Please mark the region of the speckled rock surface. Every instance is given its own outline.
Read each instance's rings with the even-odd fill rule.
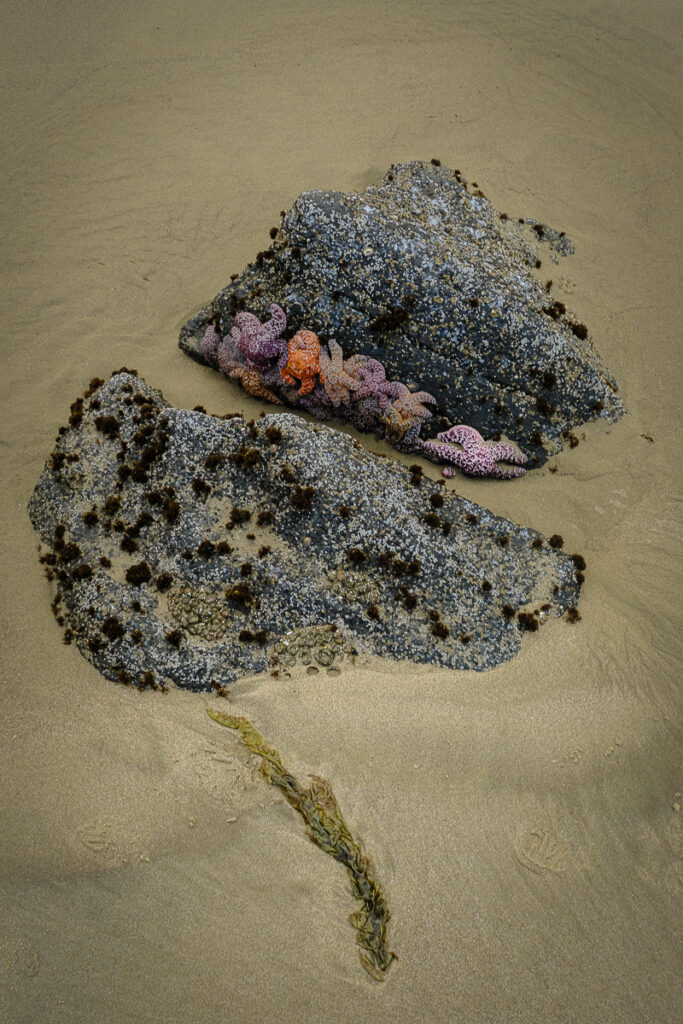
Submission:
[[[429,163],[415,162],[392,167],[381,183],[361,194],[315,191],[302,194],[283,217],[272,245],[183,327],[179,346],[189,355],[203,362],[199,341],[208,323],[213,322],[225,336],[238,310],[247,309],[264,321],[271,301],[283,306],[291,333],[301,326],[317,332],[322,341],[334,336],[347,357],[360,352],[383,362],[388,376],[435,395],[439,413],[421,429],[425,438],[455,423],[470,424],[491,440],[503,434],[530,456],[530,469],[558,450],[573,427],[597,417],[614,419],[623,413],[615,379],[601,364],[584,324],[548,293],[533,271],[540,259],[546,281],[553,276],[551,264],[574,249],[564,234],[530,220],[522,224],[497,212],[478,189],[467,184],[459,172]]]
[[[105,383],[96,380],[72,406],[69,426],[63,429],[30,501],[29,513],[42,542],[42,560],[58,591],[53,608],[66,636],[106,677],[139,685],[167,686],[170,682],[199,691],[223,685],[247,672],[286,669],[297,660],[327,670],[358,652],[462,668],[488,669],[517,653],[525,629],[536,630],[548,615],[575,617],[583,560],[555,549],[535,531],[521,528],[457,496],[422,475],[368,453],[347,435],[289,414],[268,415],[250,423],[170,407],[139,377],[120,371]],[[525,642],[543,642],[538,634]]]

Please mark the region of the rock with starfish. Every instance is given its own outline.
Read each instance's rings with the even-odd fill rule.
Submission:
[[[497,211],[477,186],[469,186],[461,172],[432,161],[393,165],[381,180],[362,191],[308,191],[285,213],[265,257],[252,262],[181,330],[181,347],[194,358],[201,358],[198,342],[209,320],[225,335],[239,310],[248,308],[263,319],[272,301],[286,308],[289,320],[316,330],[322,338],[333,337],[351,360],[355,354],[375,359],[385,368],[386,378],[400,380],[414,390],[421,388],[437,396],[436,417],[423,427],[425,438],[450,424],[469,423],[487,437],[503,434],[529,453],[529,467],[539,466],[565,444],[575,427],[586,421],[616,419],[624,412],[616,380],[602,364],[578,308],[575,313],[547,291],[548,266],[574,250],[566,234],[530,218],[526,220]]]
[[[452,464],[471,474],[505,479],[523,475],[526,456],[510,445],[486,442],[475,429],[461,424],[438,435],[435,441],[425,441],[420,435],[421,425],[433,415],[426,403],[433,405],[437,400],[426,391],[413,391],[402,382],[387,380],[385,368],[379,361],[357,352],[346,360],[341,346],[332,338],[324,348],[314,332],[302,328],[287,344],[279,335],[286,329],[286,315],[274,302],[270,307],[271,320],[264,325],[249,311],[239,311],[229,335],[222,339],[213,325],[208,326],[200,344],[207,362],[217,362],[219,369],[255,397],[274,403],[284,400],[297,405],[321,420],[339,419],[387,440],[401,451],[422,454],[433,461],[448,463],[443,475],[453,476]]]

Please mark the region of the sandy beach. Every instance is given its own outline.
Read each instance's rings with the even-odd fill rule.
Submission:
[[[668,1023],[680,1019],[683,881],[681,655],[681,339],[680,325],[681,9],[671,0],[475,2],[471,0],[209,3],[48,4],[32,0],[7,10],[3,35],[2,260],[2,639],[0,845],[0,1020],[9,1024],[361,1024]],[[174,688],[166,695],[113,684],[62,640],[26,505],[71,404],[93,377],[131,366],[175,406],[257,416],[264,406],[218,374],[187,359],[176,346],[180,326],[269,243],[269,230],[300,193],[312,189],[364,190],[396,162],[435,158],[477,181],[496,208],[565,230],[577,252],[540,274],[588,326],[595,349],[619,382],[627,413],[618,423],[597,421],[577,430],[580,443],[518,481],[453,478],[445,486],[519,524],[562,537],[587,563],[578,624],[557,619],[524,638],[519,656],[487,673],[455,671],[362,657],[336,675],[249,676],[232,685],[227,701]],[[361,841],[392,911],[387,940],[398,957],[380,984],[362,970],[349,915],[355,908],[344,869],[307,840],[301,819],[258,771],[258,758],[205,714],[208,705],[248,717],[302,782],[312,773],[328,779],[354,835]],[[367,449],[411,462],[371,436],[354,434]]]

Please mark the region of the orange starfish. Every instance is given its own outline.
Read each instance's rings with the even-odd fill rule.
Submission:
[[[229,373],[229,377],[234,380],[239,381],[241,385],[247,392],[255,397],[267,400],[276,404],[281,404],[279,398],[272,392],[264,386],[260,379],[258,372],[254,369],[238,366]]]
[[[322,350],[319,359],[321,367],[320,379],[324,382],[325,389],[334,406],[349,402],[351,398],[351,393],[357,391],[361,387],[361,382],[353,376],[343,358],[343,351],[333,338],[328,341],[329,356]]]
[[[387,406],[384,414],[380,419],[386,430],[388,436],[395,440],[400,440],[407,432],[410,428],[421,420],[414,414],[408,413],[406,416],[395,404],[390,402]]]
[[[321,347],[318,337],[311,331],[303,329],[298,331],[288,343],[288,356],[287,363],[280,371],[284,384],[295,385],[297,378],[301,383],[299,390],[299,395],[309,394],[314,388],[316,376],[320,376],[320,380],[323,381],[319,359]]]

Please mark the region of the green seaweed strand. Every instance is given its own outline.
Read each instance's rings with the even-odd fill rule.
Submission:
[[[335,797],[327,781],[316,775],[310,776],[311,784],[307,790],[284,768],[277,750],[269,746],[261,735],[246,718],[208,709],[208,715],[220,724],[238,731],[248,749],[262,758],[259,769],[269,783],[280,788],[288,801],[305,818],[307,835],[314,843],[345,866],[349,875],[353,896],[362,903],[361,907],[349,916],[349,920],[357,931],[357,942],[362,948],[359,954],[362,965],[374,979],[383,980],[385,972],[396,955],[388,949],[386,941],[386,925],[390,917],[390,912],[379,885],[375,881],[372,864],[352,836],[345,822]]]

